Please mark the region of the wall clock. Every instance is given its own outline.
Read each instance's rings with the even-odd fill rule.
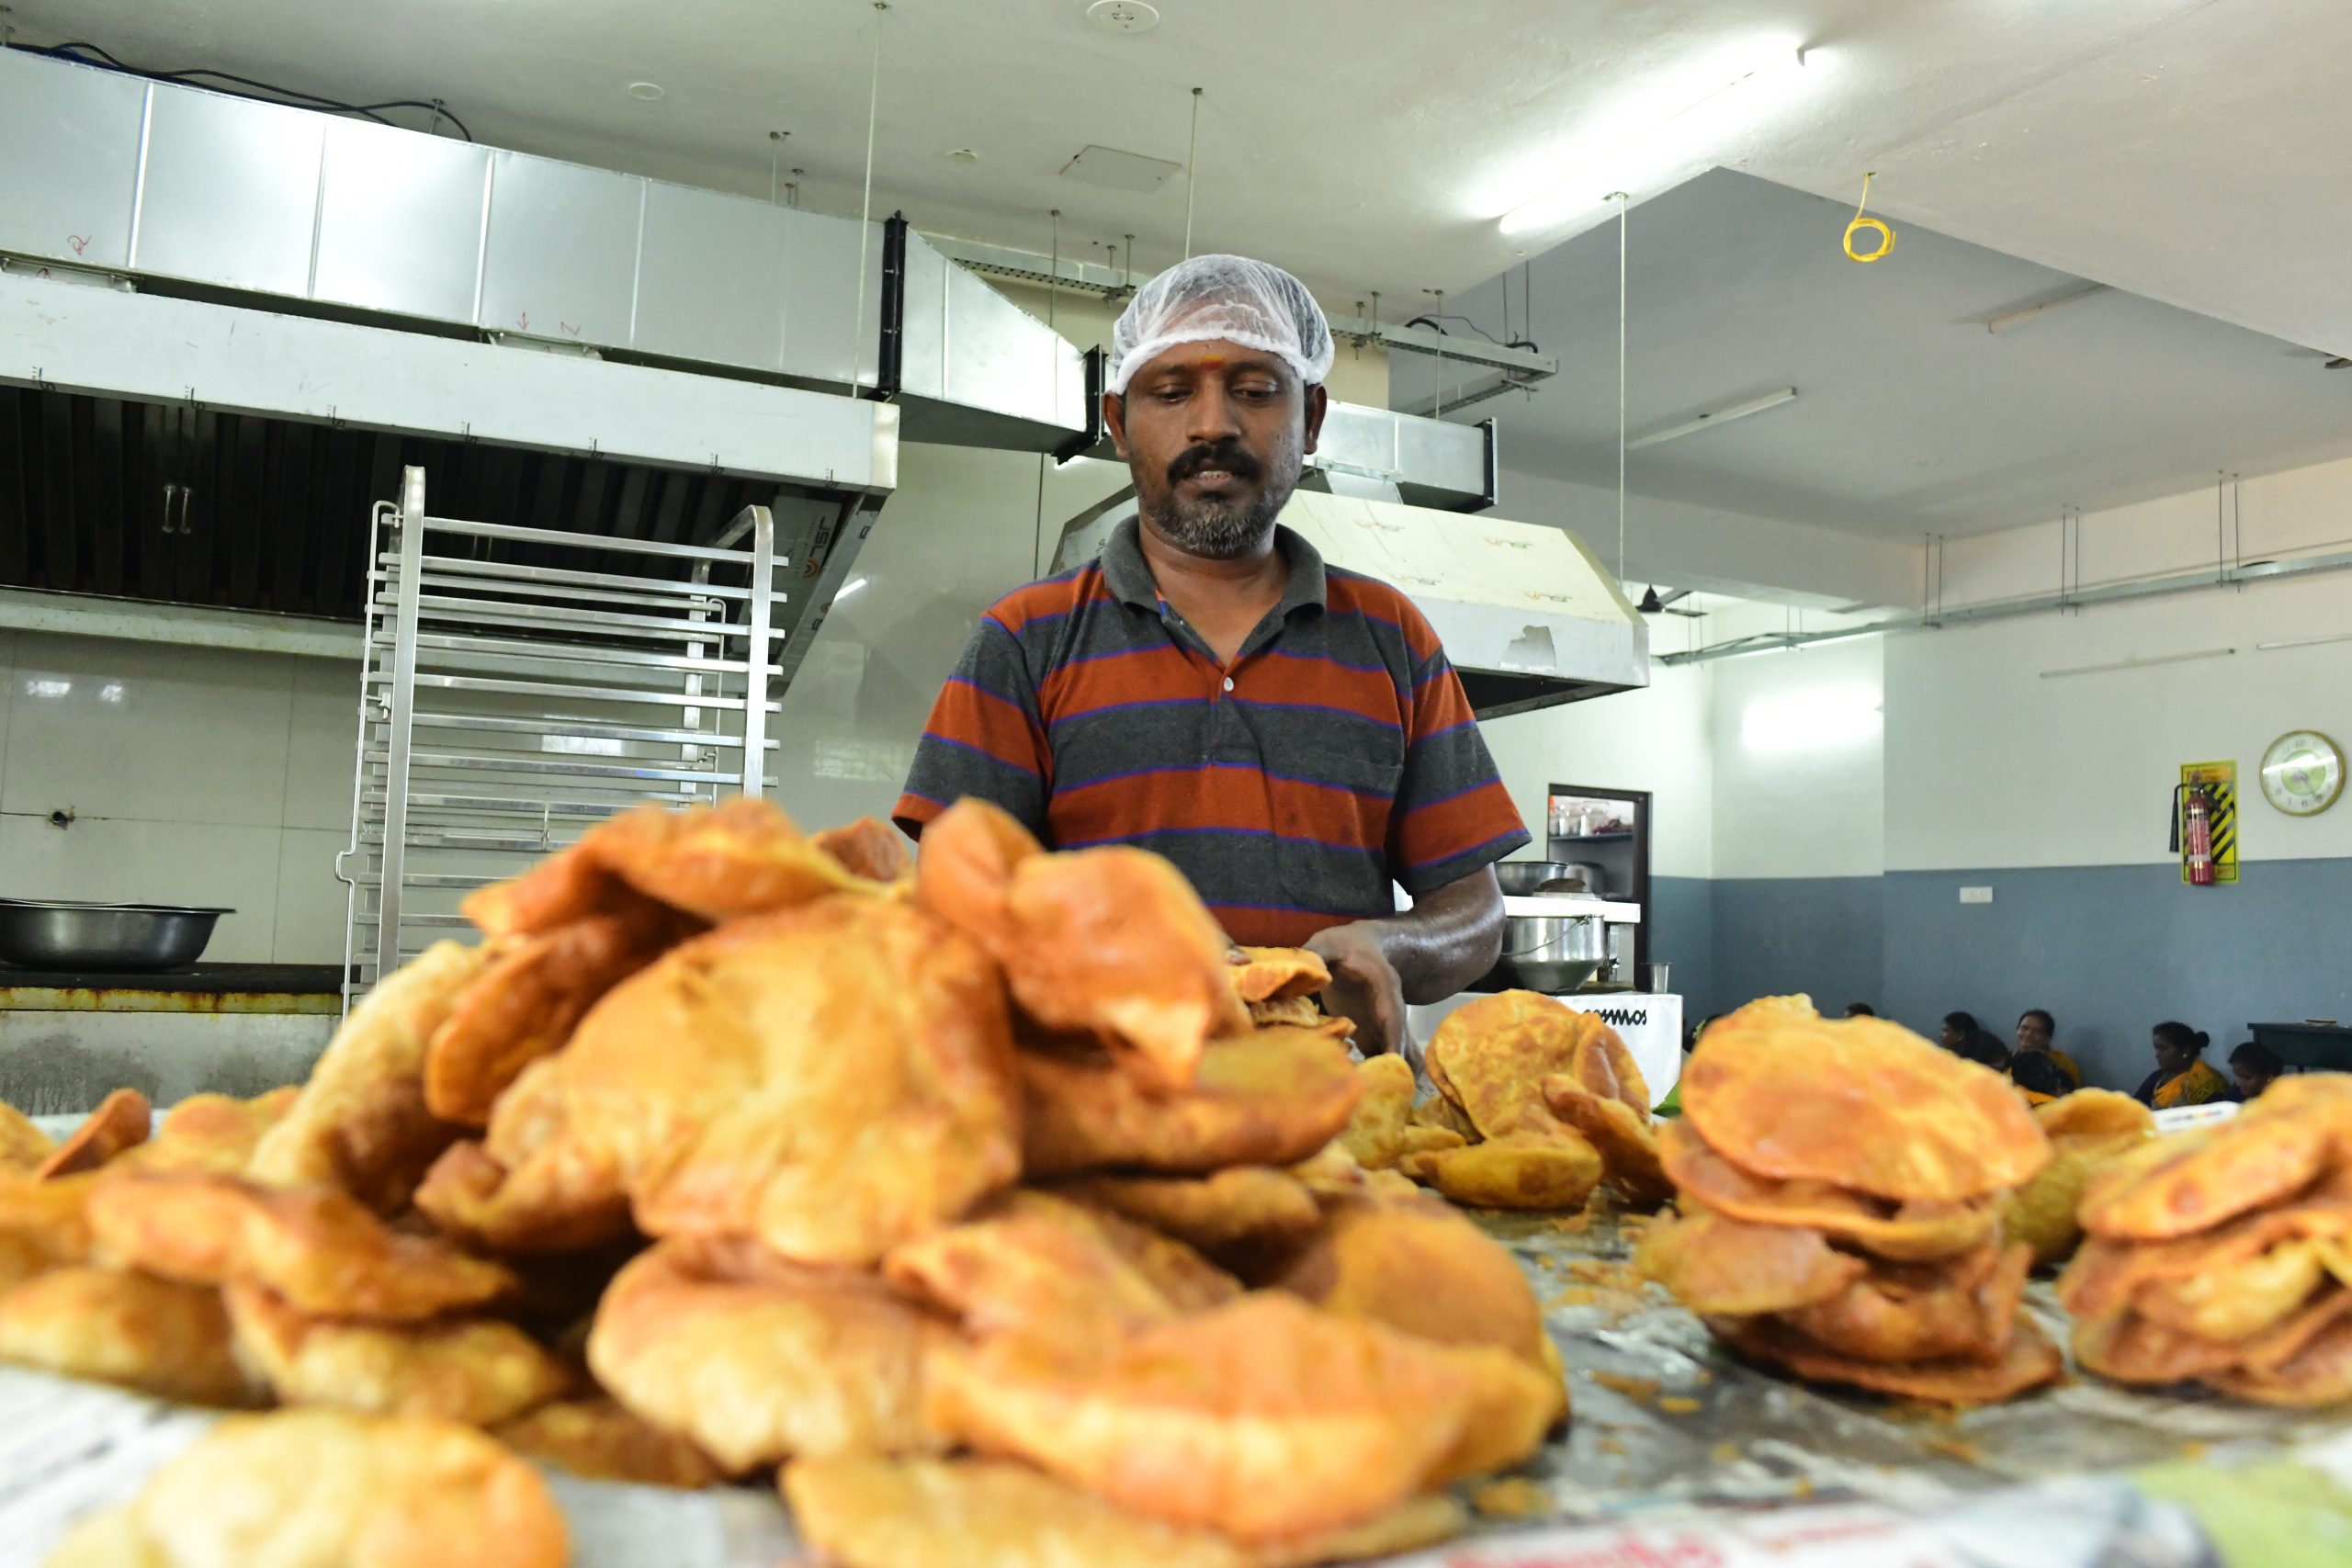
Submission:
[[[2312,730],[2298,730],[2282,735],[2267,749],[2260,765],[2261,786],[2266,798],[2280,812],[2300,817],[2314,815],[2335,803],[2344,787],[2346,766],[2343,750],[2326,736]]]

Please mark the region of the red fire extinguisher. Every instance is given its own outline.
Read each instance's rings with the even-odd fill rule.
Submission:
[[[2185,863],[2188,883],[2192,886],[2213,886],[2215,874],[2211,832],[2214,806],[2209,786],[2201,783],[2188,783],[2176,786],[2170,847],[2176,855],[2181,852],[2185,824],[2187,846]]]

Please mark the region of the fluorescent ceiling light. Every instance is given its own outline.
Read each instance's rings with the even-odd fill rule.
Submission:
[[[1712,150],[1714,141],[1735,126],[1735,116],[1751,117],[1770,106],[1770,95],[1758,89],[1800,79],[1806,54],[1792,39],[1777,39],[1713,57],[1645,84],[1634,99],[1615,106],[1594,134],[1577,137],[1549,164],[1577,167],[1580,172],[1553,184],[1499,216],[1500,232],[1514,235],[1560,226],[1610,199],[1613,195],[1653,182],[1685,158]]]
[[[837,604],[852,596],[867,585],[868,579],[862,576],[851,580],[839,589],[832,601]]]
[[[2042,679],[2060,678],[2093,673],[2116,672],[2188,661],[2194,661],[2234,655],[2237,649],[2227,647],[2141,658],[2137,657],[2114,662],[2044,671],[2039,673]]]
[[[2064,307],[2108,291],[2111,287],[2099,283],[2094,283],[2084,288],[1993,318],[1986,322],[1987,333],[1996,333],[2037,318]]]
[[[1654,446],[1771,409],[1795,400],[1798,394],[1795,389],[1787,387],[1745,401],[1699,415],[1686,422],[1627,441],[1626,447],[1630,450]]]

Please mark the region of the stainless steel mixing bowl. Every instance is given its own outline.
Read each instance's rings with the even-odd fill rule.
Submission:
[[[205,950],[219,917],[235,911],[223,908],[0,898],[0,964],[47,971],[152,972],[175,970],[194,964]]]

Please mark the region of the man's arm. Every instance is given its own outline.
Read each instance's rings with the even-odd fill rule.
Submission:
[[[1306,942],[1331,968],[1334,982],[1323,995],[1325,1010],[1356,1021],[1359,1045],[1368,1055],[1403,1049],[1418,1067],[1418,1053],[1406,1030],[1405,1007],[1443,1000],[1488,972],[1499,953],[1503,927],[1503,899],[1491,864],[1419,897],[1410,911],[1326,929]]]
[[[1001,807],[1036,834],[1044,832],[1050,757],[1034,682],[1019,637],[1000,617],[1001,605],[981,617],[962,657],[937,697],[892,818],[903,832],[918,840],[926,823],[958,799],[976,795]]]

